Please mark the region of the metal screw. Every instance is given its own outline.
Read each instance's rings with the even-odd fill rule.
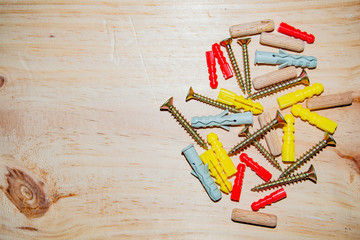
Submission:
[[[262,128],[258,129],[255,133],[249,135],[249,137],[245,139],[245,140],[234,146],[228,153],[229,156],[233,156],[234,155],[247,146],[252,142],[263,135],[268,131],[277,125],[282,124],[286,124],[286,122],[285,120],[279,111],[277,111],[276,117],[270,122]]]
[[[245,85],[247,93],[249,96],[251,93],[251,82],[250,69],[249,62],[248,49],[247,47],[251,40],[251,38],[246,38],[244,39],[240,39],[236,42],[241,45],[242,49],[243,56],[243,60],[245,76]]]
[[[226,48],[227,52],[228,52],[229,58],[236,76],[238,84],[243,93],[245,93],[245,87],[244,82],[235,57],[233,51],[231,47],[232,39],[231,37],[220,42],[220,45]]]
[[[195,99],[196,100],[210,105],[224,110],[227,110],[234,113],[242,113],[242,111],[231,106],[217,101],[207,97],[203,96],[199,94],[195,93],[192,87],[190,87],[189,91],[186,97],[186,101],[187,101],[191,99]]]
[[[317,182],[317,178],[315,170],[312,164],[309,169],[306,172],[282,178],[266,183],[259,185],[251,189],[251,191],[260,191],[267,190],[273,188],[282,186],[288,184],[298,182],[309,179],[315,183]]]
[[[254,145],[263,155],[270,163],[272,165],[277,169],[280,171],[282,171],[282,169],[281,167],[274,157],[274,156],[269,153],[266,149],[259,141],[255,140],[253,142]],[[239,136],[243,136],[248,137],[252,135],[249,132],[249,126],[247,126],[237,135]]]
[[[190,135],[200,146],[206,150],[208,150],[207,144],[206,143],[191,126],[189,123],[174,106],[173,103],[173,97],[170,97],[160,108],[160,110],[168,110],[173,116],[182,126]]]
[[[318,153],[324,148],[328,145],[335,145],[336,143],[332,136],[329,133],[325,132],[325,134],[324,139],[314,146],[304,154],[297,160],[291,165],[286,169],[284,171],[279,177],[280,178],[282,178],[289,175],[305,163]]]
[[[310,84],[310,82],[307,74],[305,70],[303,70],[300,75],[296,78],[291,80],[281,82],[265,88],[259,91],[248,96],[247,99],[257,99],[273,93],[282,91],[283,90],[294,86],[298,84],[304,84],[305,86],[309,86]]]

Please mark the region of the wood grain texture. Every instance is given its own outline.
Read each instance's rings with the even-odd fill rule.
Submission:
[[[288,50],[297,52],[301,52],[303,51],[305,46],[305,42],[299,39],[295,39],[295,38],[284,35],[269,33],[262,32],[260,38],[260,44],[265,45]]]
[[[282,151],[282,144],[276,132],[277,131],[269,131],[264,137],[265,140],[267,144],[268,148],[270,152],[273,156],[277,156],[281,155]],[[271,116],[269,112],[263,112],[258,118],[258,120],[261,128],[262,127],[263,127],[270,123],[273,120],[274,116]]]
[[[273,71],[260,76],[255,77],[252,82],[255,89],[259,90],[266,87],[273,85],[280,82],[292,79],[297,77],[297,72],[296,67],[292,66],[291,66]]]
[[[353,100],[352,94],[351,92],[347,92],[345,93],[340,93],[329,95],[320,96],[315,98],[307,99],[306,102],[306,106],[311,110],[316,110],[342,106],[351,105]]]
[[[277,216],[272,214],[267,214],[259,212],[246,210],[236,208],[234,209],[233,209],[231,218],[233,221],[243,223],[257,225],[267,227],[276,227],[277,223]]]
[[[269,239],[353,239],[360,238],[360,155],[360,126],[358,118],[360,109],[360,70],[359,59],[360,1],[235,1],[169,1],[21,0],[15,1],[5,0],[0,2],[0,74],[6,76],[0,90],[0,239],[9,239],[255,239],[265,236]],[[249,190],[263,181],[250,171],[246,170],[240,203],[231,201],[225,194],[217,204],[211,201],[198,181],[190,174],[191,168],[179,151],[193,141],[168,113],[159,111],[160,105],[173,95],[175,106],[189,119],[194,116],[219,114],[221,110],[193,101],[185,102],[184,98],[190,86],[203,94],[215,99],[221,86],[241,95],[235,77],[225,81],[220,75],[218,90],[210,89],[205,56],[213,43],[229,37],[229,26],[264,19],[273,19],[276,27],[283,21],[304,31],[314,33],[316,42],[306,46],[302,54],[318,57],[317,69],[307,71],[312,83],[319,82],[325,86],[325,94],[352,91],[355,98],[352,106],[323,110],[321,114],[339,123],[334,137],[337,142],[337,148],[327,148],[311,161],[318,175],[318,184],[307,182],[285,187],[288,198],[260,211],[278,216],[277,228],[272,229],[231,222],[232,208],[250,209],[251,203],[262,196]],[[6,195],[8,169],[18,169],[40,186],[50,206],[41,217],[25,216]],[[322,131],[296,118],[295,144],[297,157],[323,137]],[[249,45],[249,52],[252,77],[276,70],[276,66],[253,66],[254,50],[270,51],[274,49],[259,44],[259,35],[255,35]],[[227,151],[240,140],[237,135],[241,127],[234,127],[228,132],[221,129],[202,129],[198,131],[202,137],[215,131]],[[304,87],[297,86],[258,101],[274,116],[278,106],[275,98]],[[245,151],[276,176],[280,173],[268,163],[253,146]],[[238,63],[242,66],[241,48],[236,44],[232,44]],[[19,194],[22,199],[31,199],[31,193],[23,187]],[[236,165],[240,162],[237,156],[231,159]],[[251,132],[259,127],[257,119]],[[281,112],[289,114],[290,108]],[[276,132],[282,137],[281,128]],[[201,155],[202,149],[195,147]],[[308,169],[306,164],[300,171]]]
[[[255,21],[256,22],[243,23],[231,26],[229,29],[230,37],[235,38],[246,36],[253,35],[261,33],[265,31],[273,31],[274,29],[274,23],[272,19],[263,19],[265,20]]]

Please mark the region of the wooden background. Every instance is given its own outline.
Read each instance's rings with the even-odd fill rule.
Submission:
[[[360,153],[359,97],[360,93],[360,42],[359,1],[170,1],[20,0],[16,1],[2,0],[0,4],[0,73],[6,76],[0,90],[0,239],[261,239],[360,239]],[[182,148],[193,142],[168,113],[159,111],[160,105],[173,95],[176,107],[190,120],[195,115],[219,114],[219,110],[195,101],[185,103],[184,99],[190,86],[197,92],[216,99],[220,87],[224,87],[240,94],[235,77],[225,81],[218,67],[219,87],[216,91],[209,87],[205,53],[216,42],[228,37],[228,26],[267,18],[274,19],[276,27],[283,21],[316,35],[315,44],[305,46],[304,55],[317,56],[318,68],[308,71],[311,82],[320,82],[326,87],[323,95],[346,91],[354,91],[355,101],[351,106],[317,112],[339,123],[334,136],[338,146],[327,148],[311,161],[318,175],[318,183],[306,182],[285,187],[288,198],[259,211],[278,215],[278,225],[275,230],[231,222],[232,208],[250,209],[251,203],[271,192],[254,193],[249,190],[262,181],[250,169],[246,170],[240,203],[232,202],[224,193],[221,202],[213,203],[198,182],[190,173],[190,167],[181,153]],[[296,156],[298,157],[324,137],[322,131],[296,118]],[[276,66],[253,66],[254,50],[279,51],[276,49],[259,45],[259,36],[253,36],[249,48],[252,77],[276,70]],[[234,127],[228,132],[221,129],[198,130],[204,138],[212,131],[218,134],[227,151],[241,139],[236,136],[242,127]],[[273,117],[277,108],[276,98],[284,94],[304,87],[299,86],[259,101]],[[34,209],[15,206],[8,189],[8,180]],[[251,146],[245,151],[277,177],[279,173]],[[242,71],[242,57],[239,45],[234,42],[233,48]],[[260,126],[255,118],[253,131]],[[236,156],[231,159],[237,165],[240,159]],[[306,164],[299,171],[306,170],[310,164]],[[277,129],[278,135],[282,137],[282,129]],[[281,112],[289,114],[289,108]],[[21,181],[27,182],[25,189]],[[196,146],[199,153],[204,151]]]

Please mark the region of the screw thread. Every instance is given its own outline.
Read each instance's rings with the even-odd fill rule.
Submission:
[[[278,123],[277,119],[275,119],[273,120],[262,128],[258,129],[257,131],[252,134],[248,135],[250,136],[238,144],[233,147],[228,153],[229,156],[233,156],[234,155],[238,152],[243,149],[259,137],[263,135],[272,128]]]
[[[286,89],[294,86],[298,84],[302,79],[300,78],[296,78],[288,81],[281,82],[277,84],[267,87],[262,90],[252,94],[247,97],[247,99],[256,99],[261,98],[265,96],[270,95],[276,92],[279,92]]]
[[[278,162],[276,160],[266,149],[261,143],[256,140],[254,141],[253,142],[254,146],[261,152],[264,157],[268,160],[270,164],[280,171],[282,171],[282,169]]]
[[[305,180],[309,177],[310,174],[306,172],[305,173],[301,173],[294,175],[293,175],[286,177],[280,178],[278,179],[267,183],[261,184],[251,189],[251,191],[260,191],[267,190],[273,188],[279,187],[284,185],[299,182]]]
[[[243,93],[245,93],[245,87],[243,79],[240,71],[235,57],[232,49],[230,44],[227,44],[226,47],[229,57],[231,64],[235,73],[236,78],[239,86]]]
[[[251,93],[251,80],[250,71],[249,60],[247,44],[243,44],[242,47],[243,56],[243,60],[245,76],[245,85],[247,93],[249,96]]]
[[[208,150],[207,144],[205,142],[199,135],[191,126],[188,122],[174,106],[169,106],[170,111],[174,117],[182,126],[189,134],[200,146],[206,150]]]
[[[196,93],[193,94],[194,99],[195,99],[206,104],[216,107],[221,109],[230,111],[231,112],[237,113],[241,113],[242,111],[231,106],[217,101],[207,97],[201,95]]]
[[[322,140],[312,148],[309,150],[299,158],[296,162],[291,165],[286,169],[285,168],[284,172],[278,177],[281,178],[285,177],[289,175],[297,169],[304,164],[314,156],[318,153],[325,147],[326,147],[326,140]]]

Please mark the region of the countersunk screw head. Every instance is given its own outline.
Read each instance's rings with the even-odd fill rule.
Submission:
[[[301,79],[300,83],[306,85],[304,86],[308,86],[310,85],[310,81],[308,76],[305,70],[302,70],[302,71],[298,77],[298,78],[302,78]]]
[[[187,95],[185,100],[187,101],[194,98],[194,91],[192,87],[190,87],[190,88]]]
[[[170,111],[170,107],[173,106],[173,97],[170,97],[160,108],[160,110],[166,110]]]
[[[243,136],[247,137],[247,135],[249,132],[249,126],[245,126],[239,133],[238,135],[239,137]]]
[[[324,138],[325,142],[326,140],[326,145],[336,145],[336,141],[334,139],[330,134],[326,132]]]
[[[237,40],[237,43],[241,45],[242,47],[245,43],[246,45],[250,43],[251,39],[252,38],[245,38]]]
[[[227,45],[231,45],[233,39],[232,38],[228,38],[223,40],[220,42],[220,44],[221,46],[226,47]]]
[[[308,179],[309,179],[315,183],[317,183],[317,176],[314,168],[312,164],[306,173],[308,174]]]
[[[277,122],[277,124],[287,124],[286,120],[284,118],[280,112],[281,111],[277,110],[276,118]]]

